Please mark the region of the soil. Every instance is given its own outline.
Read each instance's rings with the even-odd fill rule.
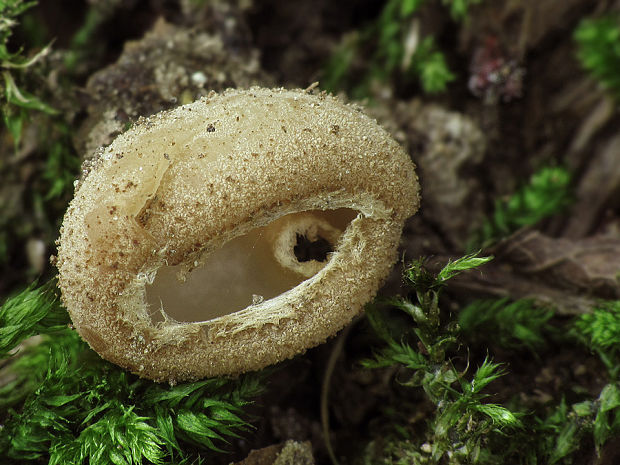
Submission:
[[[581,19],[620,9],[620,2],[600,0],[512,0],[504,2],[485,1],[472,8],[466,22],[453,22],[438,1],[422,9],[423,32],[434,34],[456,78],[442,95],[426,96],[415,81],[399,78],[376,85],[369,97],[368,111],[410,151],[421,177],[423,202],[420,212],[406,225],[401,249],[406,261],[425,256],[431,269],[462,255],[472,235],[492,212],[496,201],[510,195],[543,165],[566,166],[572,173],[573,202],[562,213],[518,231],[482,252],[496,257],[481,273],[471,273],[455,279],[445,303],[451,309],[478,297],[530,298],[557,308],[556,324],[590,310],[599,299],[620,299],[620,117],[617,103],[580,67],[572,34]],[[374,0],[307,0],[161,1],[72,0],[60,10],[43,1],[33,14],[56,40],[47,66],[54,70],[90,7],[103,17],[90,43],[93,49],[74,70],[72,87],[62,87],[63,69],[44,83],[52,105],[63,110],[75,150],[85,162],[83,175],[97,147],[107,144],[140,116],[147,116],[228,87],[275,86],[306,88],[321,78],[326,63],[345,35],[364,28],[378,17],[385,2]],[[330,390],[331,441],[338,456],[352,457],[372,432],[373,422],[393,394],[389,371],[362,371],[357,363],[365,355],[371,337],[363,322],[355,322],[340,350],[334,340],[282,365],[271,378],[269,391],[254,407],[257,429],[249,439],[232,444],[234,452],[221,463],[241,460],[253,450],[292,440],[311,442],[316,463],[329,463],[321,425],[321,387],[328,359],[339,350]],[[0,296],[6,296],[38,277],[44,281],[55,273],[46,258],[53,254],[59,223],[71,193],[37,205],[46,156],[36,143],[28,143],[15,155],[10,143],[0,146],[0,222],[9,251],[0,269]],[[496,383],[498,404],[518,396],[534,410],[558,401],[570,385],[596,397],[606,381],[600,361],[579,348],[555,350],[553,343],[536,356],[491,346],[478,351],[482,360],[487,352],[506,365],[512,376]],[[494,59],[506,63],[509,78],[498,84],[479,81]],[[380,294],[405,293],[397,266]],[[433,411],[420,394],[418,407],[420,424]],[[580,453],[579,463],[594,463],[592,445]],[[607,448],[601,460],[612,460],[619,452]],[[32,128],[32,140],[37,140],[37,127]]]

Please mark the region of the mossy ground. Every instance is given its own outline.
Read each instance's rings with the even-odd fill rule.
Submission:
[[[407,225],[403,240],[404,262],[431,256],[424,266],[432,276],[451,260],[479,248],[496,258],[479,270],[458,275],[441,290],[439,330],[420,334],[420,322],[393,308],[387,323],[398,332],[417,327],[418,334],[408,334],[411,351],[399,363],[430,355],[429,349],[446,337],[451,346],[428,363],[410,367],[420,379],[396,363],[369,371],[359,364],[385,346],[363,319],[354,324],[343,344],[333,341],[285,364],[270,376],[269,388],[252,407],[254,431],[227,446],[233,453],[217,456],[222,464],[245,457],[249,450],[290,439],[311,440],[318,463],[330,462],[321,425],[321,384],[330,359],[335,359],[328,406],[331,445],[341,463],[536,463],[609,464],[618,462],[619,395],[617,385],[618,308],[613,302],[620,299],[619,270],[620,192],[617,67],[620,45],[617,7],[610,2],[579,0],[526,2],[409,0],[315,1],[74,1],[42,2],[21,13],[8,36],[2,28],[3,115],[7,125],[0,130],[0,283],[1,300],[28,286],[37,276],[42,283],[55,275],[47,257],[53,255],[59,224],[89,146],[104,143],[139,117],[229,86],[257,84],[304,88],[317,80],[369,105],[369,110],[409,150],[421,171],[423,210]],[[390,300],[389,308],[403,306],[397,293],[415,303],[421,289],[435,281],[404,285],[398,268],[380,293]],[[513,429],[494,428],[478,405],[497,404],[518,415]],[[463,396],[478,372],[491,361],[503,364],[479,376],[505,371],[484,388],[485,399]],[[33,57],[51,42],[50,53],[28,68],[12,68],[9,63]],[[11,83],[38,100],[23,104],[7,93]],[[26,408],[36,415],[36,401],[8,397],[17,413]],[[478,409],[476,415],[449,417],[446,407]],[[441,387],[427,377],[430,366],[444,367]],[[146,36],[160,18],[158,36]],[[141,56],[152,57],[147,64],[136,65]],[[16,381],[3,371],[2,383]],[[81,390],[100,391],[75,381]],[[173,51],[166,54],[160,46],[170,43]],[[113,413],[132,415],[117,405]]]

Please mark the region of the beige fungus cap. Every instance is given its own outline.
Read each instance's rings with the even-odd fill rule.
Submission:
[[[404,221],[419,208],[418,185],[412,161],[395,140],[357,106],[345,104],[333,96],[296,90],[254,88],[247,90],[230,90],[142,120],[103,150],[86,179],[78,185],[61,227],[57,264],[62,298],[79,333],[101,356],[141,376],[170,383],[255,370],[291,357],[323,342],[345,326],[374,295],[392,267]]]

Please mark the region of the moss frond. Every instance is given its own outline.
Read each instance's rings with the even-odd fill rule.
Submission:
[[[594,19],[583,19],[573,34],[578,46],[577,56],[583,67],[608,91],[615,97],[616,101],[620,102],[620,74],[618,70],[620,66],[620,15],[616,14]]]
[[[582,315],[575,321],[574,330],[574,335],[591,350],[597,353],[609,370],[611,379],[619,381],[618,376],[620,372],[619,341],[620,341],[620,301],[600,302],[602,303],[590,313]]]
[[[197,461],[207,451],[222,451],[229,441],[252,429],[243,410],[263,389],[264,374],[248,374],[233,380],[220,378],[170,386],[141,379],[100,358],[67,325],[67,316],[48,286],[38,289],[30,288],[6,302],[0,309],[0,321],[4,322],[0,336],[5,357],[22,340],[35,334],[54,333],[42,336],[41,342],[26,345],[6,370],[12,381],[0,390],[0,406],[5,408],[3,426],[0,430],[0,456],[10,459],[9,463],[46,460],[53,464],[78,464],[93,463],[138,464],[144,463],[165,464]]]
[[[561,212],[572,203],[573,198],[570,186],[572,176],[566,168],[558,166],[548,166],[540,169],[531,176],[529,181],[507,199],[497,199],[493,213],[485,222],[481,228],[470,241],[471,247],[475,248],[487,246],[507,236],[523,227],[533,225],[544,219]]]
[[[354,97],[360,99],[369,97],[372,88],[378,83],[387,83],[394,80],[403,79],[408,82],[418,82],[424,93],[435,94],[445,91],[449,83],[455,80],[456,76],[450,71],[444,54],[436,45],[434,36],[421,34],[419,20],[416,15],[427,0],[388,0],[375,21],[360,30],[347,34],[326,64],[321,81],[323,87],[331,92],[348,91]],[[481,0],[441,0],[448,9],[453,20],[461,21],[466,18],[469,6]],[[362,71],[354,68],[361,63],[360,56],[370,56]]]
[[[10,298],[0,307],[0,358],[5,358],[15,349],[20,342],[34,335],[58,331],[66,328],[70,320],[66,311],[60,304],[54,292],[54,283],[51,282],[37,289],[34,283],[25,290]]]
[[[416,261],[405,269],[405,276],[418,300],[414,303],[406,299],[394,299],[387,302],[392,307],[403,311],[412,318],[412,328],[398,338],[390,333],[387,310],[371,306],[367,312],[371,325],[386,345],[375,353],[374,359],[363,361],[366,368],[399,367],[399,372],[407,372],[407,381],[400,381],[404,386],[421,387],[426,397],[435,407],[435,413],[423,438],[419,439],[407,435],[406,428],[398,432],[402,439],[389,441],[382,459],[385,463],[442,463],[450,458],[470,463],[477,463],[482,453],[495,458],[501,457],[501,451],[495,451],[483,445],[490,438],[505,431],[514,431],[523,427],[519,415],[500,405],[483,401],[489,396],[483,391],[494,381],[505,374],[501,365],[486,358],[469,379],[464,371],[459,371],[448,354],[458,345],[458,327],[452,322],[442,323],[439,308],[439,295],[446,281],[461,272],[475,268],[489,261],[491,257],[482,257],[472,254],[447,264],[435,275],[426,270],[423,261]]]
[[[520,300],[512,302],[507,298],[494,300],[481,300],[475,301],[468,305],[459,312],[458,321],[463,333],[471,340],[481,341],[475,336],[485,334],[484,343],[496,343],[503,347],[511,349],[527,349],[534,352],[544,346],[546,340],[545,336],[552,329],[548,323],[554,314],[553,310],[535,305],[531,300]]]

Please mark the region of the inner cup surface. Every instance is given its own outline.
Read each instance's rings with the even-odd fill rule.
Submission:
[[[158,269],[153,284],[146,284],[146,299],[150,316],[154,323],[170,319],[179,322],[202,322],[233,313],[277,296],[291,289],[320,271],[329,261],[333,253],[337,253],[338,239],[359,212],[351,209],[323,210],[309,211],[286,215],[263,227],[259,227],[242,236],[233,239],[207,256],[204,264],[193,270],[181,279],[183,266],[163,266]]]

